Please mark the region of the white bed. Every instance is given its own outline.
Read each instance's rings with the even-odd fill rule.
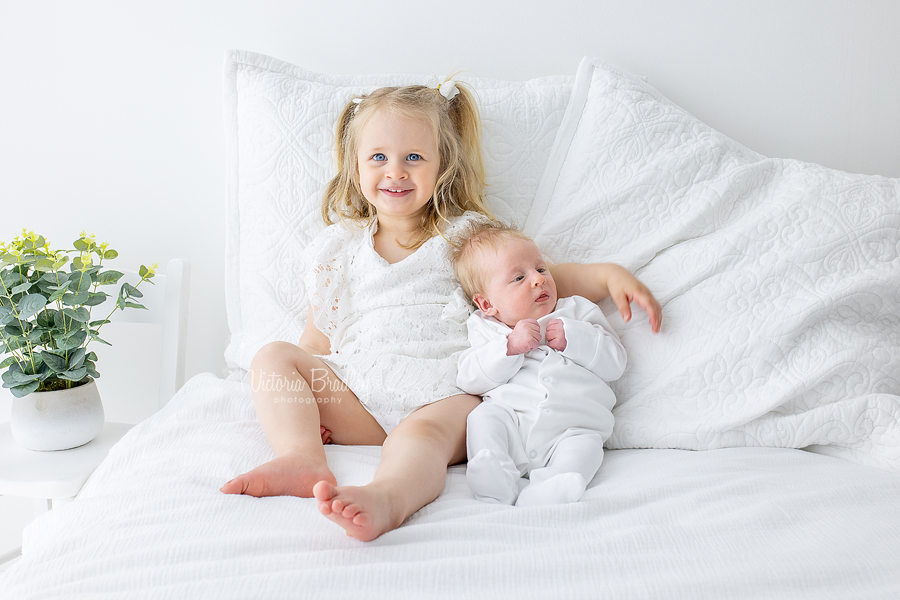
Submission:
[[[223,496],[221,483],[273,457],[254,415],[249,387],[239,377],[257,348],[271,339],[297,339],[306,310],[297,256],[318,228],[317,195],[329,173],[331,125],[339,106],[359,91],[382,85],[422,82],[423,76],[341,77],[318,75],[261,55],[235,51],[225,57],[226,127],[229,134],[228,277],[229,361],[237,373],[226,381],[205,373],[190,380],[161,411],[123,437],[73,502],[36,520],[24,533],[23,556],[0,580],[0,598],[139,597],[203,598],[388,597],[626,598],[898,598],[900,589],[900,180],[841,173],[794,161],[766,159],[722,136],[673,105],[641,79],[585,59],[575,78],[549,78],[522,82],[472,81],[481,96],[492,205],[501,216],[526,228],[554,260],[608,260],[624,264],[649,285],[664,306],[664,332],[653,336],[642,313],[626,324],[604,303],[629,352],[629,368],[617,385],[616,429],[603,465],[581,503],[526,509],[477,503],[465,485],[464,466],[450,467],[444,493],[398,528],[367,544],[347,537],[306,499]],[[340,483],[363,483],[374,475],[380,448],[329,446],[328,459]]]

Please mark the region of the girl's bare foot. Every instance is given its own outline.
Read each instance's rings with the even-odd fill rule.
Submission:
[[[315,484],[313,492],[321,513],[345,529],[346,534],[363,541],[371,541],[383,534],[396,528],[402,523],[402,519],[392,514],[391,508],[392,504],[386,493],[371,485],[362,487],[346,486],[338,487],[326,480]]]
[[[313,486],[322,480],[335,484],[336,480],[325,461],[297,453],[283,455],[233,479],[221,487],[220,491],[227,494],[244,494],[258,497],[287,495],[308,498],[313,497]]]

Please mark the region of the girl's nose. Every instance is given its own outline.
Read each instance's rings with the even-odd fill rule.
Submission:
[[[406,170],[403,165],[398,163],[390,164],[385,171],[385,178],[390,179],[403,179],[407,178],[408,174]]]

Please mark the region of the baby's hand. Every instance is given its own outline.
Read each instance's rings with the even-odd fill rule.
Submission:
[[[567,341],[565,335],[563,322],[559,319],[554,319],[548,323],[546,331],[547,342],[550,348],[559,351],[564,351],[567,345]]]
[[[523,319],[517,323],[512,333],[507,336],[507,355],[510,356],[521,354],[535,349],[539,346],[541,337],[540,326],[536,319]]]

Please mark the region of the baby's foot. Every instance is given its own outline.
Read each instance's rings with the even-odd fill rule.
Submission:
[[[313,497],[313,486],[320,481],[337,482],[325,461],[300,454],[285,454],[231,480],[221,487],[220,491],[227,494],[244,494],[258,497],[287,495],[308,498]]]
[[[402,521],[392,515],[390,499],[387,494],[370,485],[361,487],[347,486],[337,487],[328,481],[319,481],[312,489],[321,513],[345,529],[346,534],[362,541],[371,541],[383,534],[398,527]]]
[[[569,503],[578,501],[584,493],[586,488],[586,481],[580,473],[569,472],[556,475],[538,483],[531,483],[521,492],[515,505],[520,507],[549,505]]]
[[[482,449],[472,458],[468,461],[466,473],[467,482],[476,499],[483,501],[511,505],[515,502],[518,491],[518,472],[512,473],[504,468],[499,458],[490,449]]]

